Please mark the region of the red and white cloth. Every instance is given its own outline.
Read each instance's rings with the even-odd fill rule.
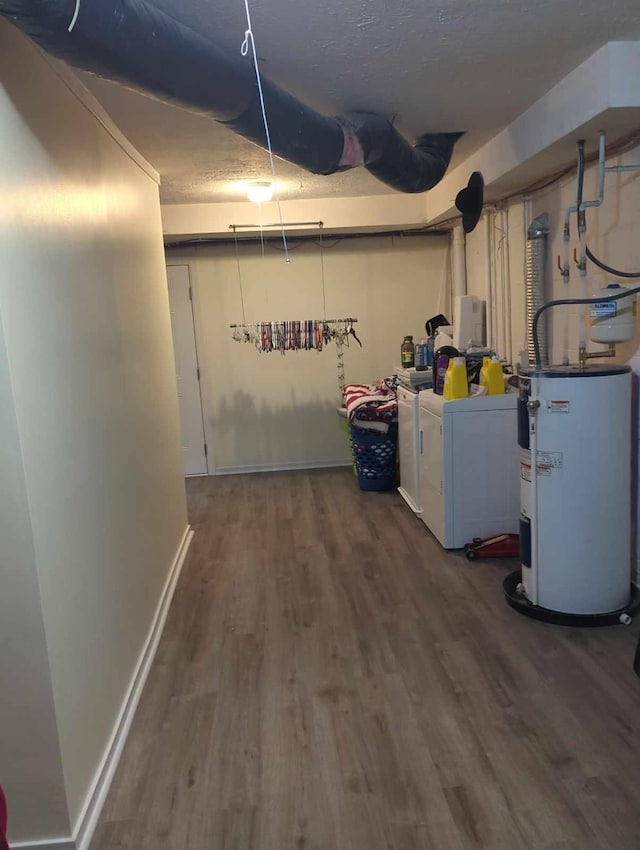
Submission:
[[[343,402],[349,421],[368,430],[374,430],[387,434],[390,424],[397,421],[397,381],[393,378],[387,378],[372,385],[358,384],[347,384],[343,389]]]

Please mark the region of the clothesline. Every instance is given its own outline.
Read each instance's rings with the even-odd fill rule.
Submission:
[[[290,322],[290,320],[283,320],[285,321],[259,322],[240,324],[231,324],[228,326],[232,329],[237,329],[250,328],[254,329],[258,326],[264,324],[286,324]],[[313,321],[319,324],[354,324],[358,322],[358,318],[344,318],[342,319],[328,319],[306,320],[304,321]]]
[[[282,355],[287,351],[313,350],[322,351],[325,345],[333,341],[337,347],[340,378],[343,382],[342,347],[348,345],[350,335],[360,346],[362,345],[354,329],[355,319],[348,318],[339,320],[319,320],[268,322],[251,324],[231,325],[233,339],[238,342],[251,343],[260,352],[279,351]]]

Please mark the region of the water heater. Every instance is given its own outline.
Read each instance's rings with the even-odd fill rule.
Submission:
[[[507,601],[523,613],[553,622],[581,625],[603,625],[625,619],[631,596],[631,372],[627,366],[593,366],[581,368],[568,366],[521,370],[518,421],[520,456],[521,518],[521,571],[506,578],[504,585]]]

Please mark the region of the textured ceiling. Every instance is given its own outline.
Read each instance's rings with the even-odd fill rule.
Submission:
[[[263,74],[322,112],[332,114],[351,109],[368,110],[395,117],[397,127],[410,137],[429,131],[467,130],[455,154],[459,160],[507,124],[607,41],[640,39],[639,0],[537,0],[528,3],[511,0],[351,0],[272,0],[268,4],[250,0],[253,28]],[[165,203],[215,202],[244,199],[239,184],[252,179],[269,179],[268,157],[261,151],[212,121],[148,99],[109,83],[82,75],[117,124],[163,177],[162,198]],[[246,27],[244,0],[152,0],[153,4],[229,49],[238,53]],[[328,177],[313,176],[278,160],[276,166],[281,198],[382,194],[390,191],[362,169]]]

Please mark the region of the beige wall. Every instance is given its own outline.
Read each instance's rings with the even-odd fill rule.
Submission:
[[[43,741],[28,737],[31,709],[12,720],[12,733],[26,745],[0,751],[2,778],[8,785],[13,840],[44,838],[61,825],[59,805],[65,796],[72,828],[76,824],[129,685],[187,521],[181,468],[175,380],[157,185],[31,45],[6,23],[0,22],[0,148],[0,313],[5,330],[7,361],[26,486],[15,507],[22,519],[3,538],[3,559],[10,550],[31,566],[23,572],[12,554],[1,598],[7,606],[26,597],[34,640],[4,642],[3,692],[33,664],[44,706],[52,688],[58,733],[43,725]],[[60,752],[66,788],[44,789],[23,772],[34,747],[41,748],[52,775]],[[13,801],[28,797],[32,808],[28,815]],[[43,653],[43,625],[49,671]]]
[[[0,577],[2,584],[0,595],[0,681],[0,779],[10,800],[12,833],[19,836],[33,816],[34,804],[38,806],[37,823],[29,835],[39,838],[64,837],[70,834],[49,667],[24,472],[2,326],[0,322]]]
[[[203,247],[189,255],[170,254],[169,262],[189,262],[191,271],[207,440],[216,472],[346,463],[350,458],[343,424],[335,412],[339,402],[336,349],[332,342],[322,353],[305,352],[258,354],[252,346],[232,341],[228,324],[242,321],[238,269],[233,245]],[[449,241],[447,237],[386,237],[325,241],[324,258],[327,317],[331,318],[358,317],[357,333],[364,345],[361,350],[354,341],[345,352],[346,382],[370,382],[390,374],[399,362],[401,341],[406,333],[423,338],[425,320],[444,308],[449,285]],[[292,242],[291,265],[287,266],[280,251],[267,245],[263,258],[260,243],[240,244],[240,262],[247,321],[323,318],[321,263],[318,244]]]

